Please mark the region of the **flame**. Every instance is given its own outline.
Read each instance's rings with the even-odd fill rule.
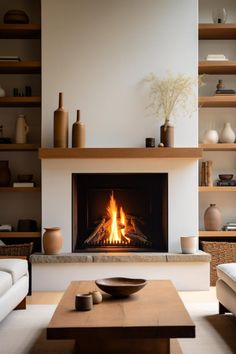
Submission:
[[[108,215],[111,221],[109,228],[108,226],[109,236],[109,243],[112,244],[120,243],[124,241],[124,239],[126,243],[130,241],[130,240],[126,235],[126,224],[127,226],[126,216],[124,211],[122,207],[120,207],[119,212],[119,216],[118,214],[118,210],[116,200],[115,200],[113,192],[111,193],[109,204],[107,208]]]

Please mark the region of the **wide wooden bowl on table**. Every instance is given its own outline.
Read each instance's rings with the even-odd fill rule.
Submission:
[[[111,277],[113,278],[109,278],[99,279],[95,281],[96,285],[102,290],[106,293],[111,295],[114,297],[126,297],[137,292],[143,288],[147,283],[148,282],[144,279],[138,279],[122,277]]]

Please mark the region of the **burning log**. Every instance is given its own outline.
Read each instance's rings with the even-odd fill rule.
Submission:
[[[100,230],[103,226],[105,223],[105,219],[104,217],[98,226],[97,226],[93,232],[84,242],[85,243],[89,243],[95,238],[97,238],[97,234],[98,234]]]

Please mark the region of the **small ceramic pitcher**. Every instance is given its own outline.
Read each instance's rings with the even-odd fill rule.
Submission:
[[[26,143],[27,141],[27,136],[29,132],[29,127],[26,122],[25,117],[23,114],[19,114],[16,119],[16,135],[15,139],[16,143]]]

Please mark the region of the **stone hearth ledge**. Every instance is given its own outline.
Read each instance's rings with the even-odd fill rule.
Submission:
[[[170,253],[134,253],[136,252],[128,253],[75,253],[63,253],[56,255],[48,255],[36,253],[31,255],[30,259],[33,264],[44,263],[128,263],[143,262],[147,263],[158,262],[211,262],[211,255],[200,250],[194,254]]]

